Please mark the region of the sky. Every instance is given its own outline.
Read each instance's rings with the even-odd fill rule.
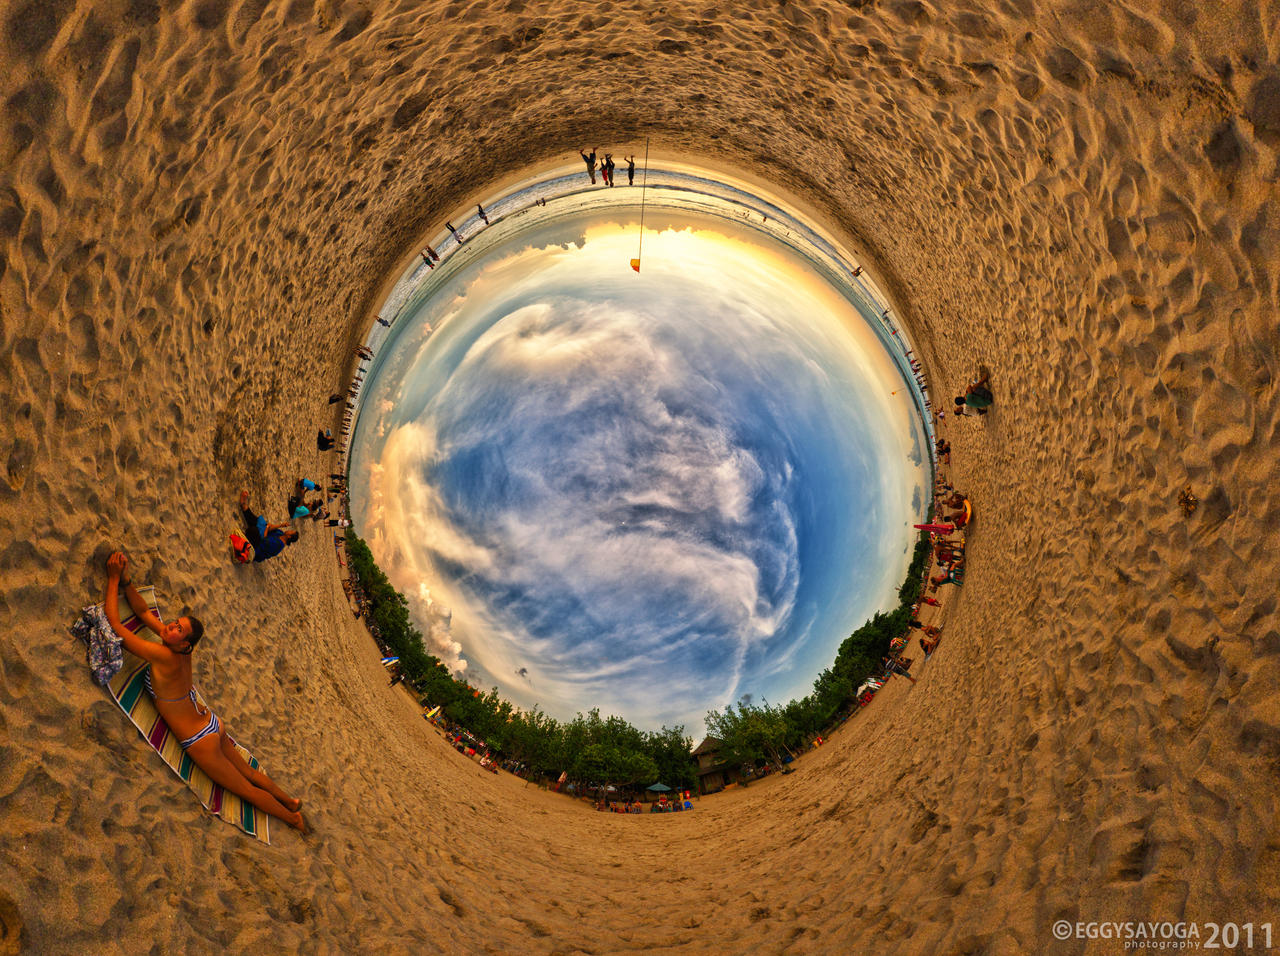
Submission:
[[[906,399],[905,385],[864,317],[806,259],[747,224],[687,209],[648,210],[640,274],[629,269],[639,234],[636,209],[621,205],[529,219],[440,280],[397,320],[366,383],[351,453],[352,517],[393,584],[404,593],[432,652],[467,681],[563,719],[595,707],[651,729],[679,724],[698,737],[706,711],[750,696],[782,703],[805,694],[846,636],[879,608],[891,607],[904,574],[926,477],[920,467],[922,439]]]

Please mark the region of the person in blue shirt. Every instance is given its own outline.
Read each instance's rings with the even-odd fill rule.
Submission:
[[[248,508],[248,491],[241,491],[239,503],[243,513],[247,536],[254,549],[254,563],[264,561],[279,554],[287,546],[291,545],[299,539],[299,533],[282,525],[269,524],[263,516],[256,515]]]

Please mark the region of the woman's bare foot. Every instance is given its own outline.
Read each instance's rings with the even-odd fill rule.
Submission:
[[[287,816],[284,820],[288,825],[298,830],[304,835],[308,834],[312,831],[300,811],[296,811]]]
[[[292,812],[296,812],[300,811],[302,804],[301,798],[289,798],[280,801],[283,806],[288,810]]]

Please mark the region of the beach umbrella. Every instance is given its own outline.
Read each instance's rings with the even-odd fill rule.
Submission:
[[[668,792],[673,789],[659,782],[647,788],[648,791],[659,792]]]

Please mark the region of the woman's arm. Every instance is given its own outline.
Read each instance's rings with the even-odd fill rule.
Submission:
[[[126,598],[135,615],[152,631],[159,636],[162,636],[163,624],[142,598],[136,587],[132,584],[131,580],[122,580]]]
[[[154,663],[167,658],[170,652],[161,644],[147,640],[130,631],[122,625],[118,605],[118,589],[121,577],[127,566],[127,560],[122,552],[114,552],[107,561],[107,581],[104,599],[104,609],[105,615],[114,632],[119,636],[125,648],[135,655]],[[160,633],[158,626],[152,628]],[[147,615],[154,619],[148,610]]]
[[[131,581],[127,566],[127,556],[121,572],[120,584],[124,587],[126,598],[134,614],[151,630],[159,636],[163,636],[162,628],[163,624],[151,610]]]

